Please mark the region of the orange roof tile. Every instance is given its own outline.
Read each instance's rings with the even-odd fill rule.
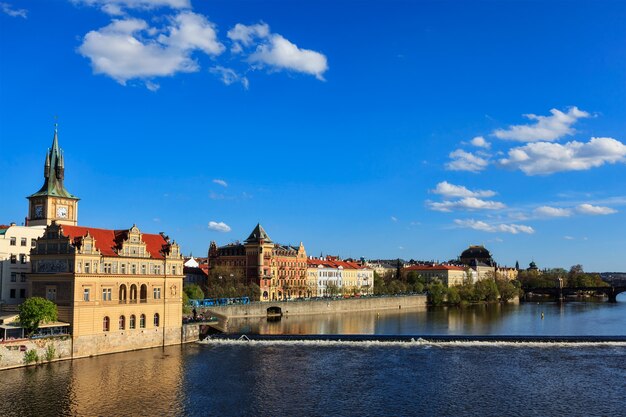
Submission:
[[[62,225],[61,227],[63,235],[70,238],[73,243],[77,243],[89,233],[95,240],[95,246],[100,251],[103,256],[118,256],[117,249],[121,247],[122,242],[128,234],[128,230],[112,230],[80,226]],[[151,258],[159,259],[163,259],[162,249],[167,243],[161,234],[150,234],[142,233],[142,239],[146,244],[146,248]]]

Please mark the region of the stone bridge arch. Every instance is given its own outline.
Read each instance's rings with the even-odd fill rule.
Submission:
[[[267,308],[267,316],[270,317],[281,317],[282,315],[282,308],[277,306],[271,306]]]

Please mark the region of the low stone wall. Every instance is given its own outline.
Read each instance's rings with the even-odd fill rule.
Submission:
[[[200,340],[200,324],[195,323],[191,324],[185,324],[182,326],[182,330],[181,343],[188,343]]]
[[[69,359],[71,355],[72,342],[69,336],[63,336],[59,337],[54,337],[38,339],[19,340],[0,343],[0,370],[25,366],[31,364],[50,362],[61,360]],[[26,363],[27,352],[34,351],[38,359],[36,362]]]
[[[300,315],[345,312],[368,311],[415,308],[422,308],[426,306],[427,298],[425,295],[414,295],[410,296],[376,297],[355,298],[336,300],[319,300],[274,302],[256,303],[245,305],[232,305],[228,306],[214,307],[207,309],[211,314],[220,317],[232,318],[253,317],[266,317],[269,308],[279,308],[283,315]]]

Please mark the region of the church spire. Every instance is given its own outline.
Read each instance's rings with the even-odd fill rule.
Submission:
[[[47,153],[44,168],[44,183],[40,190],[30,197],[41,196],[49,196],[62,197],[78,199],[65,189],[63,182],[64,178],[64,160],[62,150],[59,145],[58,134],[58,124],[55,122],[52,146]]]

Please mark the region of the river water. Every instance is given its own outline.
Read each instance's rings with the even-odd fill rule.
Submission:
[[[528,416],[613,416],[626,415],[626,342],[594,342],[592,338],[583,343],[413,342],[376,342],[375,335],[528,335],[563,336],[626,336],[626,299],[622,296],[617,304],[599,303],[567,303],[561,306],[551,303],[529,303],[507,306],[475,306],[462,309],[433,309],[429,311],[407,311],[284,318],[279,322],[245,320],[235,323],[238,331],[268,334],[372,334],[372,341],[351,341],[349,335],[340,341],[258,341],[248,342],[217,340],[206,343],[126,353],[0,372],[0,416],[37,416],[60,415],[111,416],[115,415],[246,416],[398,416],[409,415]]]

